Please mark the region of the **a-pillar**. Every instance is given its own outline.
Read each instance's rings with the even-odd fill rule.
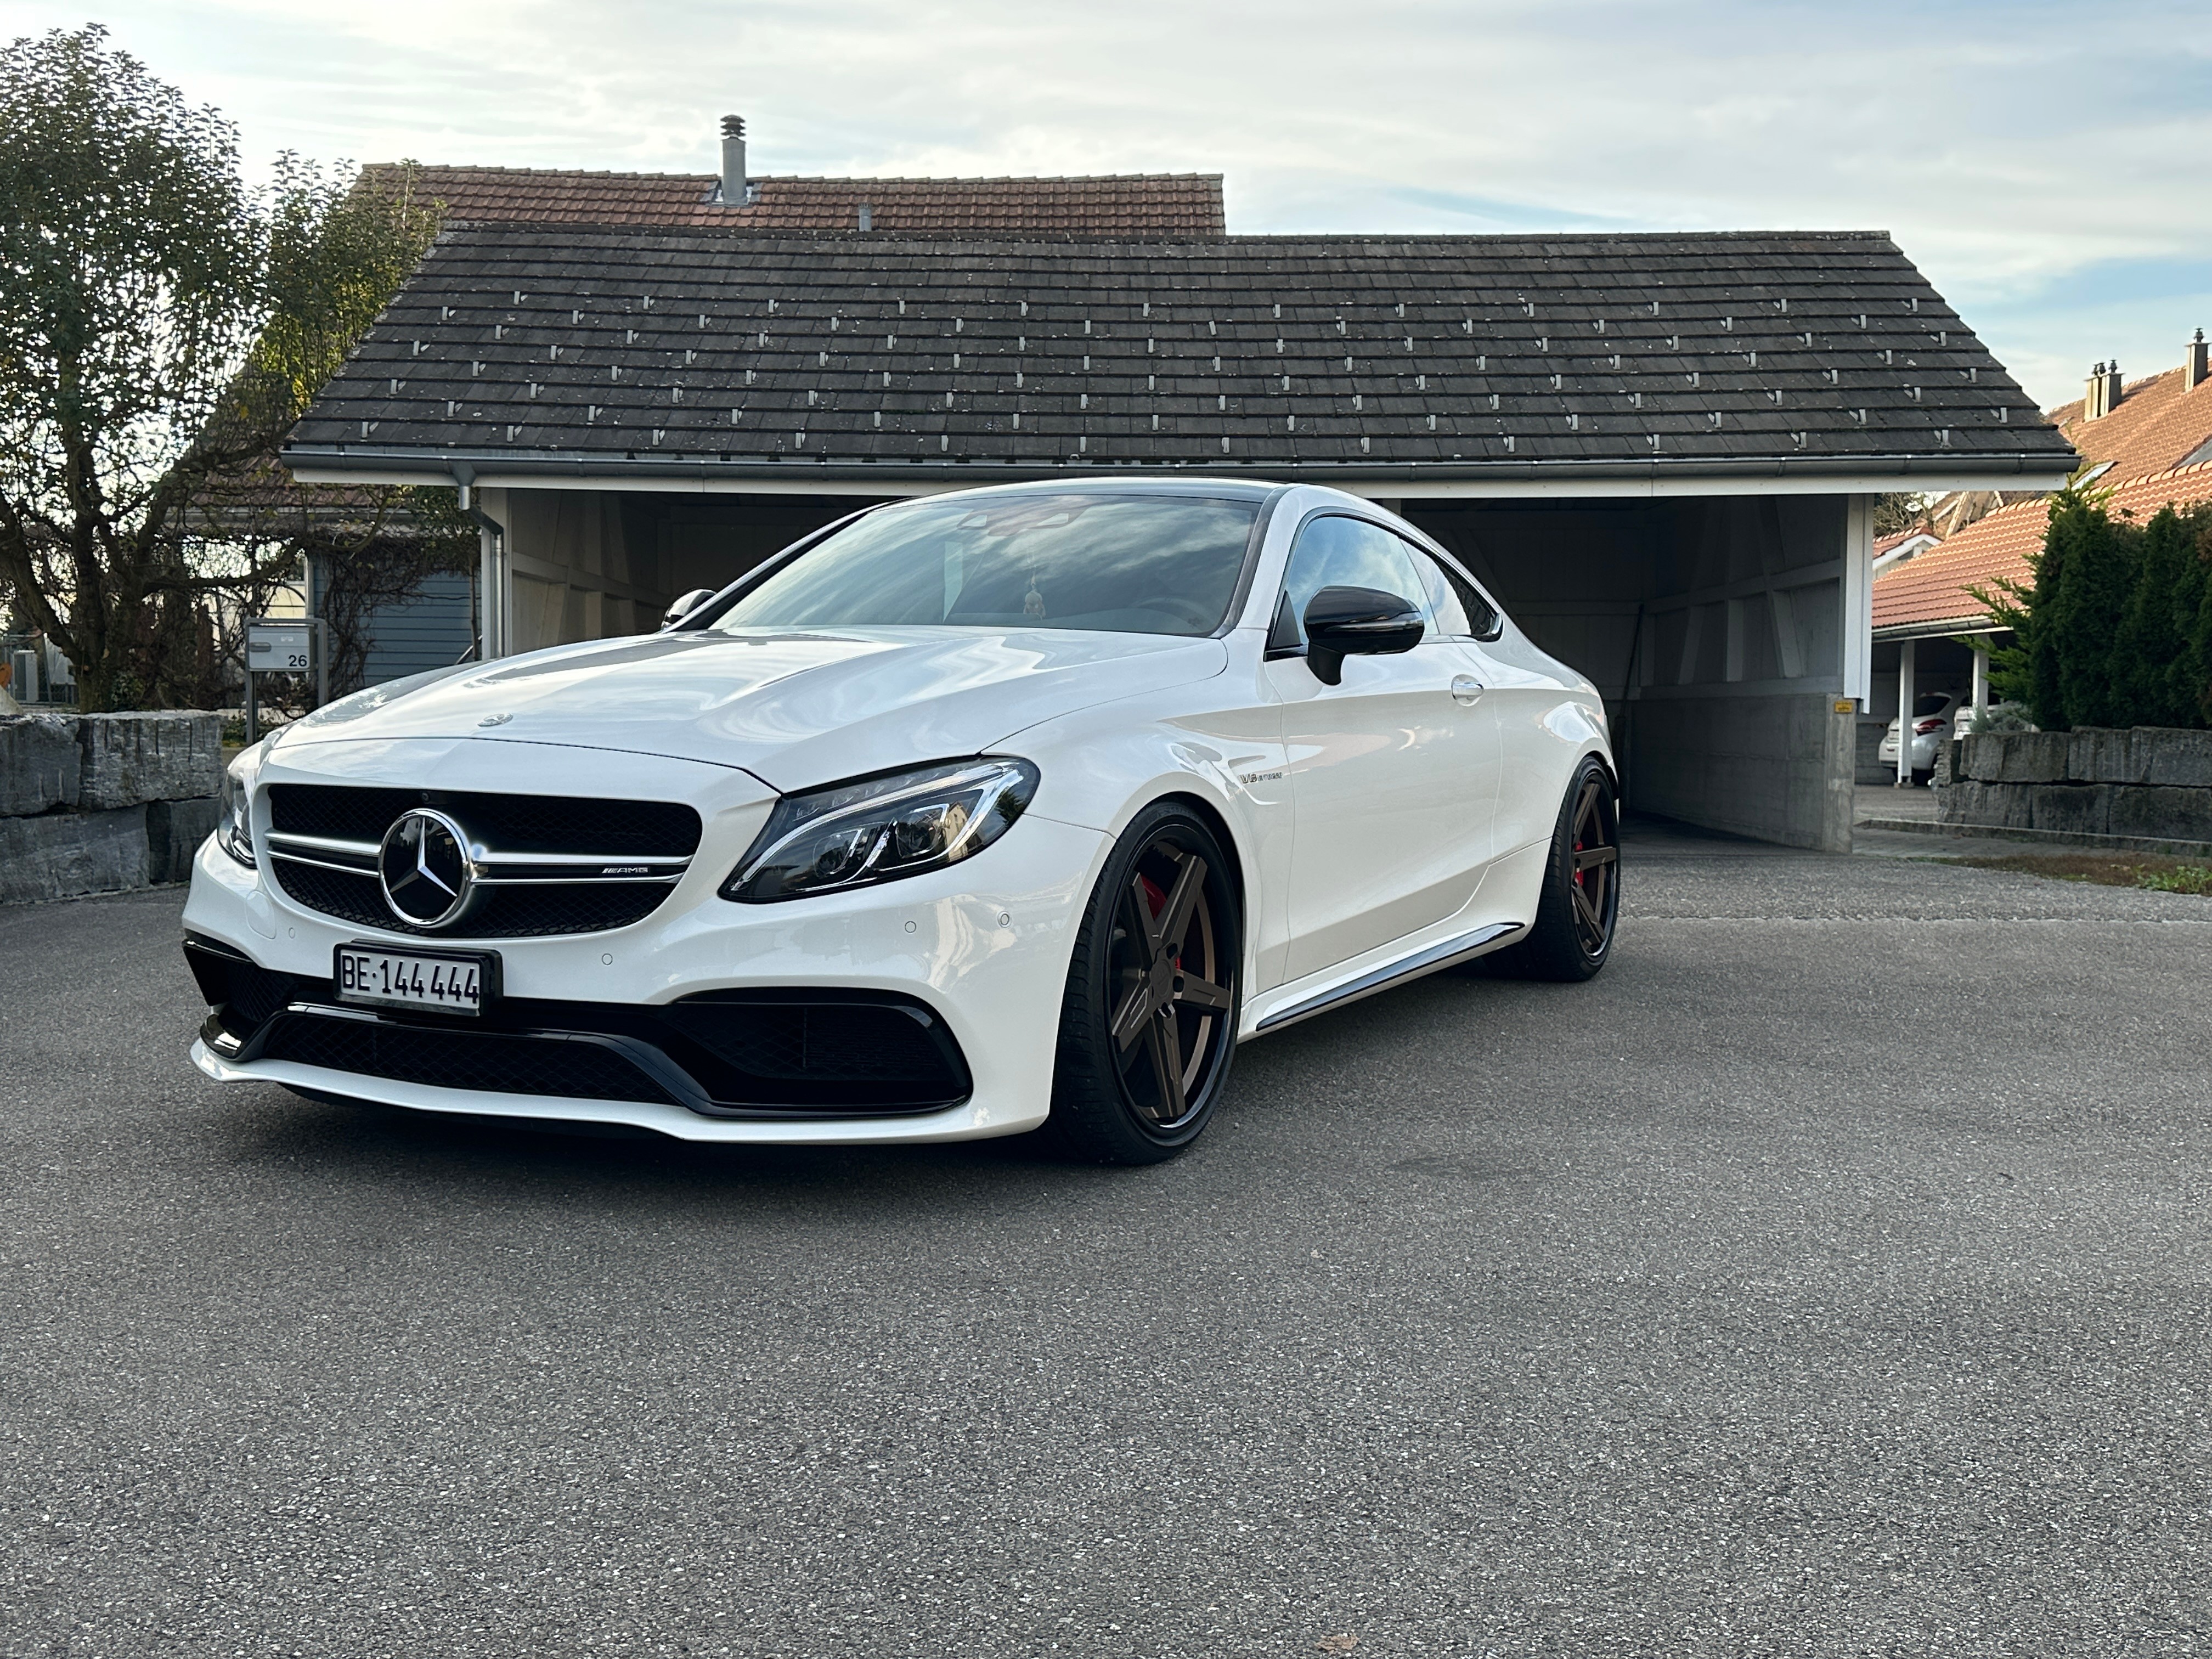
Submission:
[[[1914,722],[1913,719],[1916,641],[1908,638],[1900,642],[1898,732],[1899,735],[1896,787],[1910,787],[1912,775],[1911,756]]]

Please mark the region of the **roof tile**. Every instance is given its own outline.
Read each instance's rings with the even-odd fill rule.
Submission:
[[[416,193],[442,204],[446,218],[456,222],[690,227],[756,232],[855,231],[862,204],[869,207],[873,231],[893,234],[989,233],[1005,234],[1219,235],[1226,229],[1221,176],[1217,173],[970,179],[849,179],[770,177],[754,179],[755,199],[738,208],[719,202],[717,175],[614,173],[418,165],[411,168]],[[393,188],[407,170],[400,164],[373,164],[362,169],[361,185],[369,189]]]
[[[2212,436],[2212,381],[2183,391],[2184,370],[2179,367],[2125,387],[2121,403],[2095,421],[2084,420],[2081,399],[2051,411],[2050,416],[2089,465],[2110,462],[2109,477],[2136,479],[2182,465]]]
[[[1369,464],[1704,465],[1863,460],[2051,471],[2074,459],[2032,403],[1887,237],[1873,234],[1095,240],[820,235],[453,222],[299,427],[295,447],[359,446],[399,450],[696,458],[804,453],[848,461],[1059,461],[1083,448],[1087,458],[1206,463],[1277,465],[1355,457]]]

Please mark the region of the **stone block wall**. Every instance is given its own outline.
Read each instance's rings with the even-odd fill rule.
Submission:
[[[134,889],[185,878],[193,853],[216,823],[222,766],[220,715],[181,711],[82,716],[40,714],[0,718],[0,903],[25,902]]]
[[[2136,726],[2126,729],[2083,728],[2070,732],[1972,734],[1957,745],[1939,773],[1938,817],[1941,822],[2091,842],[2118,837],[2129,842],[2212,844],[2212,731]]]

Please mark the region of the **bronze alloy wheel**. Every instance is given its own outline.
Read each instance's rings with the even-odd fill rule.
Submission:
[[[1103,1162],[1140,1164],[1170,1157],[1199,1136],[1223,1092],[1235,1048],[1242,946],[1241,921],[1231,858],[1208,825],[1187,808],[1170,800],[1141,812],[1108,857],[1075,944],[1064,1006],[1048,1132],[1078,1156]]]
[[[1586,956],[1601,960],[1609,945],[1617,913],[1618,827],[1603,773],[1593,769],[1585,774],[1571,811],[1569,836],[1572,859],[1571,890],[1577,938]]]
[[[1591,979],[1610,957],[1619,915],[1620,847],[1615,793],[1612,776],[1598,757],[1583,758],[1568,782],[1558,817],[1534,917],[1526,934],[1508,948],[1479,960],[1470,972],[1570,982]]]
[[[1199,852],[1182,849],[1164,835],[1153,840],[1139,855],[1121,894],[1111,936],[1109,979],[1115,994],[1109,1029],[1123,1088],[1138,1113],[1156,1130],[1171,1133],[1188,1123],[1206,1093],[1202,1085],[1228,1041],[1226,1018],[1234,1004],[1227,982],[1234,972],[1223,963],[1212,911],[1206,892],[1207,863]]]

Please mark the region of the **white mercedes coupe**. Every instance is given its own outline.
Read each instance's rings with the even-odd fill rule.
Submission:
[[[806,538],[719,592],[688,595],[659,634],[568,645],[378,687],[337,701],[251,749],[229,769],[222,825],[197,856],[185,919],[186,957],[211,1011],[191,1055],[209,1077],[423,1110],[623,1127],[697,1141],[843,1143],[948,1140],[1044,1129],[1085,1158],[1149,1163],[1189,1146],[1219,1105],[1237,1045],[1416,976],[1480,957],[1531,977],[1586,980],[1608,959],[1619,906],[1615,775],[1601,700],[1589,683],[1536,648],[1441,546],[1354,495],[1305,485],[1120,480],[975,489],[869,508]]]

